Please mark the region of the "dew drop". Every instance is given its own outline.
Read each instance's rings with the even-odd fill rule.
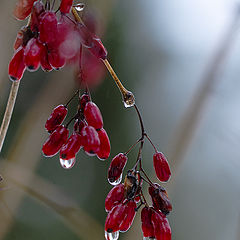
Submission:
[[[75,9],[78,11],[83,11],[85,7],[85,4],[83,3],[79,3],[75,5]]]
[[[119,178],[116,180],[112,182],[108,179],[108,182],[112,185],[114,186],[119,184],[121,182],[122,178],[122,173]]]
[[[105,239],[108,240],[117,240],[119,237],[119,231],[114,232],[110,233],[109,234],[106,230],[105,232]]]
[[[61,166],[65,169],[70,169],[74,166],[76,161],[75,158],[69,159],[70,160],[65,160],[60,158],[60,162]]]
[[[127,92],[123,94],[123,102],[125,107],[127,108],[131,107],[135,105],[135,98],[132,92],[128,91]]]

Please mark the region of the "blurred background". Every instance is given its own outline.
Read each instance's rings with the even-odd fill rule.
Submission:
[[[172,239],[185,240],[200,240],[204,239],[219,240],[240,240],[240,150],[240,113],[239,109],[240,99],[240,67],[240,2],[235,0],[181,0],[165,1],[153,0],[149,1],[137,0],[128,1],[106,0],[85,0],[86,10],[93,15],[99,25],[97,31],[109,53],[109,60],[127,88],[134,92],[139,108],[142,113],[146,130],[160,151],[164,152],[168,158],[173,172],[170,182],[164,185],[167,189],[173,205],[173,210],[169,217],[173,235]],[[105,198],[111,187],[107,181],[106,174],[111,158],[103,162],[94,157],[88,157],[81,151],[77,158],[77,162],[73,169],[65,170],[60,166],[58,157],[46,158],[42,156],[41,147],[47,135],[43,125],[54,107],[65,102],[75,92],[76,86],[72,67],[66,67],[62,70],[46,74],[40,70],[34,73],[25,73],[21,83],[13,116],[0,159],[0,173],[4,179],[0,186],[0,239],[8,240],[23,239],[41,240],[46,239],[71,240],[104,239],[104,223],[106,216],[104,205]],[[106,70],[99,70],[103,82],[91,90],[93,99],[102,111],[105,127],[110,137],[112,149],[111,157],[128,149],[140,136],[139,122],[133,109],[125,109],[121,101],[121,95]],[[13,53],[12,47],[18,30],[24,23],[16,21],[11,14],[16,1],[2,0],[0,4],[0,116],[3,117],[11,83],[7,76],[8,63]],[[126,233],[120,235],[120,239],[142,239],[141,225],[138,213],[130,230]],[[156,181],[152,164],[153,148],[146,142],[143,157],[144,167],[154,181]],[[125,171],[133,166],[136,156],[136,150],[130,154]],[[75,112],[76,103],[73,103],[70,112]]]

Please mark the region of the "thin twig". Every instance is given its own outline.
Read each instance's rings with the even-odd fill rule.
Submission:
[[[9,125],[12,115],[14,107],[16,100],[17,95],[20,82],[19,81],[17,82],[13,82],[11,88],[9,95],[8,101],[5,112],[1,126],[0,131],[0,152],[1,152],[6,135]]]

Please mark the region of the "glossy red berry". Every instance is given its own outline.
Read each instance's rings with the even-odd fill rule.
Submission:
[[[103,126],[103,120],[102,115],[99,109],[96,104],[92,102],[88,102],[85,107],[84,110],[84,114],[85,118],[88,123],[88,125],[92,126],[96,129],[101,129]]]
[[[171,240],[171,231],[170,226],[167,219],[161,212],[158,212],[154,210],[152,211],[151,220],[153,226],[154,232],[154,233],[156,240]]]
[[[109,212],[105,222],[105,231],[109,233],[113,233],[114,232],[119,231],[120,227],[121,222],[122,223],[125,211],[125,207],[127,206],[122,203],[121,203],[117,205]]]
[[[131,200],[126,203],[125,209],[124,218],[119,227],[119,230],[122,232],[126,232],[131,226],[133,222],[134,218],[136,214],[136,209],[137,207],[136,202]]]
[[[75,158],[75,156],[78,152],[79,151],[81,146],[82,146],[81,136],[79,134],[75,133],[73,133],[67,141],[66,144],[63,145],[60,151],[60,159],[65,160],[69,160]]]
[[[105,209],[107,212],[111,211],[112,208],[122,202],[124,198],[124,186],[123,184],[119,184],[112,188],[112,189],[108,194],[105,200]]]
[[[15,7],[14,12],[14,16],[19,20],[23,20],[29,16],[31,12],[34,2],[38,0],[18,0],[18,1]]]
[[[57,17],[55,13],[51,11],[47,11],[41,15],[41,21],[40,19],[39,30],[40,34],[39,37],[41,42],[46,43],[55,43],[58,36],[58,30],[57,23],[58,25]]]
[[[64,13],[65,14],[70,12],[73,2],[73,0],[62,0],[61,2],[60,9],[61,13]]]
[[[93,41],[93,46],[89,48],[89,51],[98,58],[103,59],[101,60],[105,60],[107,57],[107,51],[105,47],[103,45],[100,39],[96,37],[97,38],[93,38],[92,43]]]
[[[26,68],[23,60],[24,56],[24,49],[21,47],[19,47],[17,51],[15,53],[9,64],[9,67],[8,72],[10,80],[15,81],[19,81],[21,79]]]
[[[112,160],[108,170],[108,180],[110,184],[115,185],[121,182],[122,177],[122,173],[125,166],[127,162],[127,156],[125,154],[121,153],[117,154]]]
[[[35,2],[34,2],[31,15],[31,19],[30,26],[32,31],[34,32],[38,32],[40,21],[40,15],[45,11],[43,2],[40,0]]]
[[[26,66],[29,71],[36,71],[39,67],[40,65],[41,55],[43,51],[43,46],[36,40],[38,39],[32,38],[27,44],[24,51],[24,62]]]
[[[86,105],[90,100],[90,96],[87,94],[83,94],[80,99],[80,103],[81,109],[84,113],[84,109]]]
[[[149,193],[152,199],[154,209],[159,210],[164,214],[166,215],[169,214],[170,211],[172,211],[172,206],[167,194],[166,190],[162,187],[159,185],[155,183],[152,187],[152,184],[149,188]]]
[[[58,48],[54,49],[56,48],[49,47],[49,49],[48,60],[50,64],[53,68],[57,70],[61,68],[66,64],[66,60],[59,52]]]
[[[14,50],[17,50],[21,45],[22,47],[23,41],[23,29],[21,29],[17,34],[17,35],[14,45]]]
[[[48,72],[52,70],[53,69],[49,62],[48,57],[48,51],[46,47],[43,47],[42,54],[41,53],[41,58],[40,62],[42,70]]]
[[[141,212],[141,218],[142,226],[143,236],[147,238],[154,238],[155,234],[154,236],[154,231],[153,226],[151,220],[152,211],[153,211],[152,209],[148,207],[144,207]]]
[[[82,128],[86,126],[86,123],[84,121],[77,119],[76,121],[75,119],[74,128],[74,132],[79,133],[80,134],[82,129],[84,129]]]
[[[155,170],[157,176],[160,181],[164,182],[168,181],[171,175],[170,167],[169,166],[168,162],[166,158],[162,152],[158,152],[153,155],[153,162]]]
[[[53,111],[50,116],[46,122],[45,127],[48,132],[51,132],[55,130],[64,120],[66,116],[68,111],[66,107],[64,105],[60,105],[56,107],[55,107]]]
[[[100,141],[100,148],[98,152],[97,153],[98,158],[102,160],[104,160],[108,158],[110,154],[111,147],[110,146],[110,142],[106,131],[102,128],[103,129],[97,130]]]
[[[68,129],[63,126],[59,126],[48,138],[44,144],[42,148],[43,154],[48,157],[51,157],[58,153],[58,152],[61,148],[66,142],[68,138],[69,133]]]
[[[85,126],[81,131],[82,138],[82,142],[84,149],[85,152],[90,155],[95,155],[99,150],[100,146],[100,142],[97,131],[91,126]]]

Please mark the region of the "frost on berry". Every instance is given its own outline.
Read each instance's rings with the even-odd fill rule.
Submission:
[[[45,127],[48,132],[51,132],[55,130],[64,120],[66,116],[68,111],[66,107],[64,105],[60,105],[56,107],[55,107],[53,111],[50,116],[46,122]]]
[[[100,146],[100,142],[97,131],[91,126],[86,126],[82,129],[81,133],[82,137],[82,144],[85,152],[90,155],[95,155],[99,150]]]
[[[166,158],[162,152],[158,152],[154,154],[153,158],[153,162],[155,170],[157,176],[160,181],[164,182],[168,181],[171,175],[170,167],[169,166],[168,162]]]
[[[18,3],[17,1],[13,14],[14,12],[14,16],[19,20],[23,20],[29,16],[31,12],[34,2],[38,0],[18,0]]]
[[[38,39],[32,38],[27,44],[24,51],[24,62],[26,66],[29,71],[35,71],[39,68],[40,64],[41,56],[44,47],[36,40]]]
[[[9,64],[9,67],[8,72],[10,80],[15,81],[19,81],[21,79],[26,68],[23,60],[24,56],[24,49],[21,47],[19,47],[17,51],[15,53]]]
[[[122,173],[125,166],[127,162],[127,156],[125,154],[121,153],[117,154],[112,160],[108,170],[108,180],[110,184],[115,185],[121,182],[122,177]]]
[[[124,186],[123,184],[119,184],[112,188],[112,189],[108,194],[105,200],[105,209],[107,212],[111,211],[112,208],[123,201],[124,197]]]
[[[135,201],[131,200],[129,201],[126,202],[126,203],[123,221],[121,223],[119,227],[119,230],[122,232],[126,232],[131,226],[133,222],[134,218],[136,214],[136,210],[137,206]]]
[[[98,133],[99,138],[100,142],[100,147],[98,152],[97,153],[97,157],[102,160],[104,160],[108,158],[110,154],[110,150],[111,150],[109,138],[106,131],[103,128],[97,131]]]
[[[152,209],[148,207],[144,207],[141,212],[141,216],[142,228],[143,236],[147,238],[147,237],[150,238],[154,238],[154,231],[151,219],[153,209],[152,211]]]
[[[154,209],[159,210],[164,214],[166,215],[169,214],[170,211],[172,211],[172,206],[168,197],[167,193],[165,189],[159,185],[155,183],[155,184],[149,187],[149,193],[152,199]]]
[[[43,154],[48,157],[52,157],[52,156],[56,155],[63,145],[64,144],[65,144],[68,138],[69,132],[64,126],[59,126],[48,138],[44,144],[42,148]]]
[[[96,129],[101,129],[103,126],[103,120],[102,115],[99,109],[96,104],[92,102],[88,102],[85,107],[84,110],[84,116],[89,125],[94,127]]]
[[[61,13],[64,13],[65,14],[70,12],[73,2],[73,0],[62,0],[60,5],[60,9]]]

